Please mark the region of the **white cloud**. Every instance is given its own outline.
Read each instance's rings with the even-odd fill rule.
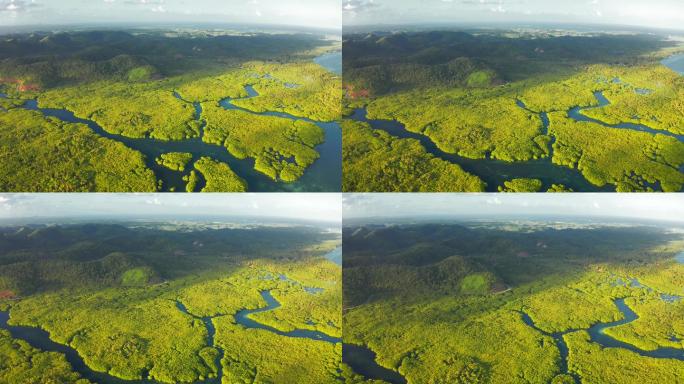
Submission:
[[[156,197],[155,198],[146,200],[146,203],[152,205],[162,205],[162,203],[160,199]]]
[[[498,215],[517,215],[524,217],[543,215],[598,217],[629,217],[660,220],[674,220],[684,222],[684,194],[607,194],[595,193],[573,194],[518,194],[374,194],[345,196],[344,203],[345,218],[362,217],[421,217],[433,215],[451,215],[472,217]]]
[[[495,198],[489,199],[488,198],[487,203],[491,205],[500,205],[504,203],[497,197],[493,197]]]
[[[324,221],[338,224],[342,218],[341,194],[327,193],[261,193],[227,194],[222,193],[210,194],[166,194],[162,193],[126,194],[107,193],[97,194],[55,194],[0,194],[0,218],[37,217],[78,217],[96,214],[103,217],[110,215],[142,216],[151,215],[201,215],[223,216],[227,218],[238,216],[259,217],[275,217]]]

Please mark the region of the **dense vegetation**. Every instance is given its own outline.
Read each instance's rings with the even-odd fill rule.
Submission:
[[[62,355],[52,352],[42,352],[32,347],[22,340],[14,340],[6,330],[0,330],[0,382],[6,383],[31,382],[57,383],[72,384],[86,384],[90,381],[81,378],[78,374],[71,371],[71,367]]]
[[[6,112],[0,112],[0,156],[3,160],[0,169],[0,191],[35,191],[80,192],[85,191],[136,192],[155,191],[157,186],[154,174],[146,166],[142,155],[115,141],[97,136],[86,125],[65,123],[53,118],[47,118],[36,112],[17,109],[12,109]]]
[[[235,321],[234,315],[241,310],[265,307],[260,291],[269,290],[281,304],[280,308],[252,315],[253,319],[282,331],[296,328],[318,330],[337,337],[341,336],[341,268],[323,258],[323,254],[339,243],[338,235],[310,226],[221,226],[190,223],[162,224],[137,222],[134,226],[115,224],[88,224],[12,227],[1,229],[0,292],[10,292],[14,299],[0,301],[0,309],[10,308],[10,324],[39,327],[48,331],[52,340],[75,349],[91,369],[124,379],[148,378],[161,382],[192,382],[222,375],[221,383],[250,382],[278,382],[283,376],[302,383],[334,383],[340,363],[339,345],[308,339],[294,339],[263,330],[246,328]],[[33,355],[33,364],[9,368],[0,363],[0,375],[16,383],[29,368],[33,378],[45,382],[61,374],[65,382],[74,382],[79,377],[60,354],[40,352],[2,332],[0,354],[26,359]],[[212,339],[203,319],[209,315],[217,334]],[[314,293],[306,292],[307,287],[320,288]]]
[[[224,163],[217,162],[207,157],[202,157],[194,165],[197,171],[199,171],[204,177],[206,181],[206,186],[201,190],[204,192],[244,192],[247,188],[246,182],[238,176]],[[188,186],[192,186],[192,182],[189,179]]]
[[[434,157],[425,151],[417,140],[396,138],[382,131],[371,129],[366,123],[344,120],[342,124],[343,132],[343,187],[345,191],[367,192],[378,191],[422,192],[427,191],[484,191],[484,183],[477,177],[467,173],[459,166]]]
[[[0,41],[0,90],[9,94],[9,99],[0,98],[0,113],[11,122],[14,115],[7,115],[2,111],[22,106],[27,100],[36,99],[39,107],[69,110],[78,118],[92,120],[113,140],[131,138],[159,142],[196,139],[223,146],[238,158],[255,158],[255,169],[280,182],[295,182],[319,156],[315,146],[324,141],[323,129],[305,120],[330,121],[340,118],[341,78],[310,61],[314,56],[336,45],[314,34],[240,34],[235,32],[131,31],[97,32],[36,33],[5,36]],[[54,156],[82,156],[74,160],[99,166],[98,158],[92,158],[86,153],[67,153],[46,140],[46,146]],[[147,160],[180,172],[186,168],[143,152]],[[57,191],[54,185],[59,179],[32,186],[25,191]],[[52,161],[36,150],[29,153],[42,163]],[[226,98],[242,109],[226,110],[227,105],[219,105]],[[248,98],[246,86],[252,86],[260,95]],[[262,115],[266,112],[287,112],[290,116]],[[2,142],[0,148],[12,149],[8,143]],[[103,184],[104,191],[118,191]],[[88,173],[88,170],[74,169],[73,172]],[[132,151],[134,161],[140,154]]]
[[[680,360],[645,357],[624,348],[605,348],[588,339],[586,329],[599,322],[611,322],[622,318],[612,299],[627,297],[627,303],[640,317],[634,321],[605,331],[611,336],[645,350],[653,350],[662,346],[684,349],[683,289],[684,266],[671,258],[684,249],[684,239],[667,225],[659,226],[584,224],[553,220],[548,222],[497,222],[376,225],[372,224],[345,227],[343,239],[345,249],[343,282],[345,343],[365,345],[376,353],[380,365],[400,372],[410,383],[576,383],[575,377],[586,383],[644,382],[677,381],[684,377],[684,365]],[[572,331],[563,337],[569,348],[568,371],[564,372],[561,353],[550,333]],[[353,383],[372,382],[345,366],[345,376]],[[524,323],[523,313],[533,320],[534,327]],[[666,301],[663,294],[681,298]]]
[[[578,169],[590,183],[599,187],[610,185],[620,191],[680,191],[684,186],[684,142],[679,138],[586,122],[577,122],[570,114],[572,108],[598,106],[594,92],[602,92],[610,104],[595,108],[584,109],[579,113],[610,125],[625,123],[641,124],[664,133],[682,134],[683,118],[684,78],[658,63],[659,59],[673,51],[672,42],[655,35],[572,34],[565,36],[556,36],[539,31],[534,33],[490,32],[471,35],[463,32],[433,31],[359,34],[345,36],[344,53],[344,78],[346,93],[346,114],[359,107],[367,108],[369,119],[395,120],[403,124],[407,131],[427,136],[442,151],[473,159],[495,159],[513,163],[547,158],[560,166]],[[385,176],[378,170],[353,169],[350,179],[366,178],[381,179]],[[345,184],[345,190],[371,190],[371,185]],[[415,188],[418,175],[407,177],[405,183]],[[381,191],[404,190],[386,182]],[[365,153],[356,153],[349,161],[357,163]],[[487,186],[494,190],[508,190],[508,185]],[[648,150],[641,150],[646,141]]]
[[[166,167],[172,170],[183,172],[188,163],[192,160],[192,154],[188,153],[176,152],[162,154],[159,158],[155,159],[157,163]]]
[[[225,145],[228,151],[238,158],[255,157],[255,169],[275,180],[294,181],[303,175],[305,169],[313,163],[319,156],[314,146],[321,143],[324,137],[323,132],[319,127],[312,123],[252,114],[241,110],[233,110],[227,111],[219,106],[207,106],[204,110],[204,114],[207,120],[207,125],[203,139],[208,142]]]

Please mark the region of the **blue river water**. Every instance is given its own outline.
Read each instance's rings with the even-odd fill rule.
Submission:
[[[661,65],[662,64],[671,69],[677,72],[682,75],[684,75],[684,54],[676,54],[678,55],[673,55],[661,61]]]
[[[627,123],[609,124],[604,122],[587,116],[582,113],[582,111],[591,109],[604,107],[610,104],[610,102],[601,91],[598,91],[593,93],[598,102],[598,105],[590,107],[576,107],[568,111],[568,116],[576,121],[589,122],[599,124],[605,127],[632,130],[654,134],[660,134],[673,137],[680,141],[684,141],[684,135],[676,134],[664,130],[654,129],[642,124]]]
[[[631,344],[621,341],[610,336],[605,333],[607,329],[633,322],[639,318],[637,314],[627,305],[624,298],[614,299],[614,303],[624,318],[616,321],[604,323],[597,323],[585,330],[588,332],[591,341],[600,345],[604,348],[620,348],[625,349],[646,357],[656,358],[675,359],[684,361],[684,349],[665,347],[661,347],[654,350],[643,350]],[[576,383],[580,383],[580,378],[576,373],[568,371],[568,362],[569,350],[564,338],[564,335],[582,330],[580,329],[571,329],[561,332],[550,333],[538,328],[528,314],[521,311],[521,316],[524,323],[545,335],[553,338],[559,351],[561,359],[559,368],[561,373],[568,374],[574,378]],[[630,286],[645,288],[641,284],[635,285],[630,282]],[[684,257],[684,251],[677,256]]]
[[[307,330],[303,329],[296,329],[292,331],[282,331],[256,321],[248,317],[253,314],[274,310],[282,305],[271,295],[270,291],[260,291],[260,293],[267,305],[264,307],[252,310],[241,310],[235,314],[235,319],[237,323],[247,328],[267,330],[268,331],[283,336],[297,338],[304,338],[326,342],[335,344],[341,342],[340,338],[334,337],[318,331]]]
[[[597,187],[587,181],[578,170],[553,164],[550,157],[542,159],[518,162],[508,162],[489,158],[481,159],[471,159],[441,150],[428,136],[407,130],[403,124],[395,120],[369,119],[365,108],[359,108],[354,111],[350,118],[355,121],[366,122],[374,129],[382,130],[393,136],[405,139],[414,139],[420,142],[427,152],[438,158],[460,166],[467,172],[479,177],[487,183],[486,192],[497,192],[499,186],[505,182],[514,178],[536,178],[542,181],[544,190],[549,188],[553,184],[562,184],[579,192],[605,192],[616,191],[612,186]],[[549,124],[547,119],[542,119],[542,123]],[[544,129],[548,129],[548,125]]]
[[[339,75],[343,74],[342,73],[342,51],[334,51],[336,52],[327,53],[319,56],[314,59],[314,62],[324,67],[329,71]]]
[[[376,362],[376,355],[373,351],[366,347],[353,344],[343,344],[343,362],[350,366],[357,374],[363,375],[366,379],[377,380],[382,380],[391,384],[406,384],[407,380],[399,372],[383,367]]]
[[[343,254],[342,250],[342,246],[340,246],[331,251],[325,255],[325,258],[334,263],[340,266],[342,266]]]

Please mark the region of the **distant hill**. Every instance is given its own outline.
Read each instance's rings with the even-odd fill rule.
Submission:
[[[537,38],[508,38],[505,33],[473,34],[456,31],[431,31],[425,32],[371,33],[345,35],[343,50],[345,87],[359,93],[375,96],[408,89],[438,87],[466,87],[477,88],[494,86],[548,73],[557,73],[581,65],[602,63],[611,64],[625,64],[648,59],[640,56],[671,44],[654,35],[636,35],[568,36]]]
[[[625,228],[611,227],[576,229],[555,229],[552,225],[532,231],[526,230],[517,231],[513,223],[507,231],[494,227],[473,228],[457,224],[382,225],[348,226],[343,229],[344,257],[344,298],[346,307],[389,296],[402,295],[475,295],[493,294],[509,287],[531,282],[556,273],[565,274],[602,262],[621,263],[642,263],[663,256],[656,252],[650,254],[635,250],[655,247],[675,238],[654,227],[633,227]],[[586,244],[597,244],[593,249]]]

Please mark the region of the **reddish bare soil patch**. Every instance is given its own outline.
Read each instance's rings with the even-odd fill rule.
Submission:
[[[0,299],[11,299],[15,297],[16,296],[13,291],[7,290],[4,290],[0,291]]]
[[[365,98],[366,98],[370,96],[370,91],[366,89],[361,89],[357,90],[352,86],[349,85],[345,86],[346,96],[352,99]]]

